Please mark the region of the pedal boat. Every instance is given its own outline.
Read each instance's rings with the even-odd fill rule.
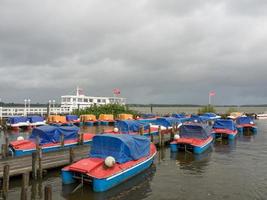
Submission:
[[[202,124],[183,124],[180,128],[180,134],[174,136],[174,140],[170,143],[170,148],[172,152],[183,151],[190,151],[195,154],[200,154],[206,150],[211,146],[213,139],[213,133],[211,129],[208,125]]]
[[[70,184],[79,181],[82,183],[87,182],[92,185],[93,191],[98,192],[102,192],[110,189],[120,184],[150,167],[157,152],[154,144],[150,143],[150,140],[146,137],[138,135],[118,134],[103,134],[101,135],[96,135],[93,139],[92,145],[90,153],[90,157],[83,159],[64,168],[62,170],[61,176],[63,184]]]
[[[253,133],[257,133],[257,127],[255,123],[251,117],[243,116],[238,118],[237,117],[236,122],[237,130],[241,133],[242,133],[246,130],[251,131]]]
[[[213,126],[213,130],[215,134],[215,138],[226,138],[230,140],[232,140],[237,136],[238,132],[235,124],[233,120],[231,119],[220,119],[216,120]]]
[[[25,139],[20,136],[16,141],[11,141],[9,145],[9,153],[13,156],[19,156],[28,155],[35,151],[36,151],[36,141],[39,140],[39,144],[42,150],[42,152],[46,152],[55,151],[62,149],[61,138],[63,134],[64,138],[64,147],[71,147],[79,144],[78,136],[79,128],[76,126],[56,126],[44,125],[46,126],[41,126],[33,129],[29,139]],[[83,134],[83,144],[90,144],[95,134],[87,133]]]

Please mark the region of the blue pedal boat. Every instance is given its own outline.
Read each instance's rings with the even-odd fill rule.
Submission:
[[[213,130],[215,134],[215,138],[226,138],[231,140],[235,138],[238,133],[237,128],[233,120],[231,119],[219,119],[215,121],[213,126]]]
[[[94,137],[89,157],[81,160],[68,166],[63,168],[61,172],[62,184],[69,184],[81,181],[82,183],[87,182],[92,185],[93,191],[98,192],[102,192],[110,189],[120,184],[150,167],[157,152],[154,144],[150,143],[150,140],[146,137],[138,135],[118,134],[119,135],[111,134],[102,134]]]
[[[237,128],[240,133],[242,133],[246,130],[251,131],[253,133],[257,133],[257,127],[254,121],[251,117],[243,116],[242,117],[238,117],[236,120],[236,122]]]
[[[213,139],[213,133],[211,127],[207,125],[203,124],[183,124],[180,128],[180,134],[175,136],[174,140],[170,143],[170,148],[172,152],[183,151],[190,151],[196,154],[200,154],[206,150],[211,146]]]

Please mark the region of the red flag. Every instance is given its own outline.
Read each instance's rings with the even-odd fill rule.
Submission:
[[[115,89],[114,87],[113,92],[115,95],[119,95],[120,93],[120,89],[116,88]]]
[[[215,91],[210,91],[209,94],[209,96],[215,96],[216,95]]]

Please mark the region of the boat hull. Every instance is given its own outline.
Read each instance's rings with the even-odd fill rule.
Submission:
[[[13,147],[9,147],[9,154],[10,154],[15,157],[19,156],[30,155],[34,152],[37,150],[35,148],[31,149],[20,149],[20,150],[12,148]],[[42,152],[44,153],[48,152],[57,151],[62,149],[62,146],[60,145],[56,145],[52,146],[42,147]],[[63,148],[72,147],[77,146],[78,144],[78,142],[73,143],[65,144]],[[90,145],[92,141],[90,140],[88,141],[84,141],[84,145]]]
[[[213,140],[213,137],[210,137],[204,144],[200,145],[196,145],[189,143],[179,143],[175,142],[175,141],[170,143],[170,148],[172,152],[177,152],[181,149],[186,149],[184,148],[192,149],[192,152],[195,154],[200,154],[207,150],[211,145]]]
[[[153,161],[156,154],[155,152],[152,156],[140,163],[130,168],[112,176],[106,178],[100,179],[96,178],[92,178],[92,183],[94,193],[95,192],[103,192],[108,190],[120,184],[138,174],[150,167],[153,162]],[[64,184],[70,184],[76,182],[76,181],[73,177],[75,172],[66,170],[63,167],[61,175],[63,185]]]

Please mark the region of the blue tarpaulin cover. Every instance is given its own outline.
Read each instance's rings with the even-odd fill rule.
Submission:
[[[30,123],[41,122],[45,121],[44,120],[44,118],[40,116],[29,116],[28,119]]]
[[[189,121],[195,122],[198,123],[203,123],[209,120],[209,118],[204,116],[195,115],[191,115],[191,117]]]
[[[48,125],[44,126],[41,126],[33,129],[32,133],[29,138],[31,140],[35,140],[39,135],[40,140],[40,144],[55,143],[56,143],[60,142],[61,134],[63,134],[65,140],[72,139],[76,139],[79,131],[79,128],[76,126],[53,126]]]
[[[250,124],[251,122],[254,123],[252,118],[250,117],[245,116],[243,117],[239,117],[236,119],[236,123],[239,124]]]
[[[12,124],[16,124],[22,122],[28,122],[28,118],[23,116],[13,116],[8,118],[8,123]]]
[[[214,128],[219,129],[223,129],[236,130],[236,126],[234,122],[232,121],[234,120],[228,119],[219,119],[215,121],[213,127]]]
[[[172,117],[179,118],[185,118],[186,116],[186,115],[182,113],[178,114],[174,113],[173,112]]]
[[[116,162],[120,163],[124,163],[133,160],[137,160],[141,158],[149,155],[150,151],[150,141],[148,137],[138,135],[134,135],[120,134],[116,135],[112,134],[105,134],[101,135],[97,135],[93,137],[93,140],[90,155],[91,157],[104,158],[111,156],[115,158]]]
[[[66,115],[66,119],[67,121],[71,121],[78,120],[78,116],[76,115]]]
[[[141,117],[146,119],[149,118],[155,118],[156,116],[156,114],[150,113],[148,114],[144,114],[140,115],[143,116]]]
[[[161,126],[169,127],[172,126],[172,125],[177,123],[180,124],[181,122],[179,118],[171,117],[160,117],[162,118],[157,118],[153,123],[153,124]]]
[[[148,130],[149,128],[149,124],[147,123],[134,120],[118,120],[117,123],[116,127],[118,128],[121,133],[127,133],[134,132],[138,132],[143,125],[144,129],[144,130]]]
[[[180,127],[180,137],[183,138],[194,138],[205,139],[209,137],[212,133],[211,127],[207,125],[197,124],[185,124],[181,126]]]
[[[201,116],[211,117],[215,117],[218,116],[214,113],[205,113]]]

